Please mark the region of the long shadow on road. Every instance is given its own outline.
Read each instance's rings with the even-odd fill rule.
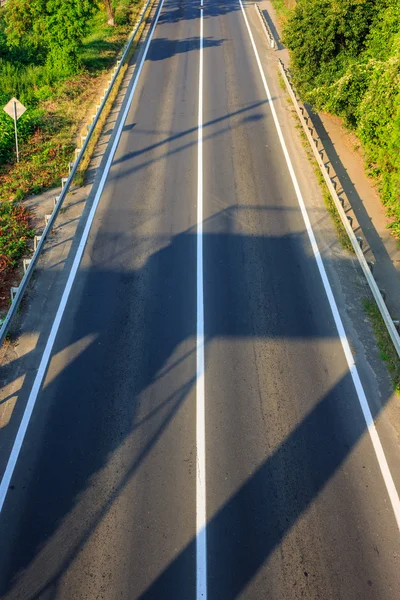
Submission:
[[[196,287],[195,265],[196,235],[190,230],[176,236],[153,252],[147,247],[148,258],[143,266],[133,270],[127,262],[132,239],[103,231],[94,245],[90,272],[82,272],[75,283],[78,303],[68,308],[54,354],[63,356],[60,370],[53,364],[40,399],[41,422],[32,427],[19,464],[30,474],[25,489],[10,492],[1,523],[13,540],[13,551],[6,556],[6,545],[0,550],[3,569],[1,596],[5,598],[28,598],[57,597],[58,584],[151,451],[157,445],[191,393],[195,382],[195,339]],[[337,471],[367,430],[358,407],[349,373],[322,396],[292,432],[208,523],[210,582],[210,598],[236,598]],[[206,231],[204,238],[206,277],[213,296],[204,300],[217,307],[213,318],[206,319],[205,329],[207,345],[214,339],[337,340],[337,336],[322,287],[309,285],[317,276],[315,261],[306,255],[302,235],[258,236]],[[142,598],[179,598],[178,582],[182,583],[182,565],[186,574],[185,593],[194,587],[193,557],[194,539],[147,589]],[[95,479],[112,462],[114,454],[139,430],[141,440],[131,445],[129,466],[116,476],[111,493]],[[235,263],[236,277],[228,289],[227,262]],[[351,407],[354,414],[345,433],[341,415]],[[90,340],[77,355],[67,353],[85,340]],[[14,504],[24,507],[17,519],[13,511]],[[293,290],[300,300],[293,311]],[[25,582],[35,581],[22,596]],[[219,221],[228,230],[225,215]],[[230,568],[220,565],[222,555]],[[281,270],[283,256],[287,269]]]

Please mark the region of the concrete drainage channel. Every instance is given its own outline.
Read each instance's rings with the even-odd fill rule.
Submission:
[[[325,181],[358,260],[380,312],[398,356],[400,357],[400,338],[398,330],[399,321],[392,318],[385,302],[385,292],[379,289],[373,275],[373,264],[367,261],[363,252],[363,238],[356,235],[354,230],[361,230],[356,218],[347,214],[352,208],[343,191],[339,194],[336,190],[338,178],[335,174],[331,175],[329,167],[325,163],[323,158],[325,152],[320,139],[314,135],[314,128],[309,126],[312,121],[307,109],[298,99],[290,77],[290,71],[285,68],[282,61],[278,58],[280,72],[288,92],[317,162]],[[255,5],[271,48],[276,48],[276,43],[263,13],[257,4]]]
[[[118,78],[122,68],[128,59],[130,50],[138,35],[140,28],[146,17],[147,12],[154,0],[147,0],[135,27],[114,67],[114,72],[104,93],[97,111],[93,117],[86,136],[81,137],[82,148],[75,150],[75,162],[69,164],[69,176],[61,179],[62,187],[61,195],[54,197],[54,209],[51,215],[45,214],[45,227],[42,234],[34,236],[34,252],[31,258],[23,260],[24,275],[18,287],[10,288],[11,305],[1,325],[0,332],[0,347],[5,340],[9,329],[24,295],[49,235],[54,226],[72,183],[84,158],[87,149]]]

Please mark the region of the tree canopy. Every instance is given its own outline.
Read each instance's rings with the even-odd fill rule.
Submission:
[[[382,197],[393,215],[400,219],[400,0],[299,0],[291,12],[284,30],[284,40],[291,52],[291,68],[296,86],[303,98],[317,108],[343,117],[348,125],[354,128],[363,144],[370,172],[378,177],[381,187]],[[400,225],[396,224],[397,232],[400,235]]]
[[[46,62],[63,74],[69,74],[75,71],[78,65],[78,49],[87,31],[88,21],[97,7],[97,0],[11,0],[7,6],[6,17],[6,33],[9,47],[28,47],[42,54]]]

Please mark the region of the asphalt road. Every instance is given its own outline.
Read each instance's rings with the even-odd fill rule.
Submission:
[[[196,297],[197,283],[198,134],[200,3],[193,0],[165,0],[52,352],[51,360],[1,514],[0,597],[36,600],[196,599],[196,557],[196,471],[199,459],[196,449],[196,395],[198,336]],[[205,454],[207,523],[207,588],[209,600],[253,599],[394,600],[400,597],[400,546],[398,529],[295,195],[238,1],[206,1],[204,6],[203,181]]]

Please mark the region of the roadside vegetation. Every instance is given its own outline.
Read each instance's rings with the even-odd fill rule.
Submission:
[[[20,203],[23,198],[59,184],[60,178],[68,173],[68,164],[73,158],[77,140],[86,117],[105,84],[107,73],[133,26],[144,0],[106,0],[102,3],[95,0],[9,0],[0,11],[0,267],[0,283],[7,278],[7,272],[14,268],[16,260],[26,253],[28,242],[33,233],[29,225],[29,214]],[[28,109],[18,122],[20,149],[20,163],[16,162],[13,120],[1,109],[15,95]]]
[[[392,221],[392,232],[400,239],[400,3],[396,0],[298,0],[294,8],[289,9],[283,0],[272,0],[276,9],[283,28],[283,40],[291,53],[291,72],[294,83],[303,100],[311,104],[315,109],[325,111],[342,117],[346,126],[354,131],[360,139],[366,161],[366,171],[378,182],[382,200]],[[400,361],[375,300],[363,299],[363,306],[373,328],[381,358],[385,362],[392,379],[395,390],[400,394]],[[300,134],[323,190],[325,203],[332,217],[341,243],[351,251],[350,242],[319,170],[316,165],[303,131],[299,124]],[[280,77],[280,86],[285,89],[284,81]]]
[[[295,85],[303,100],[309,102],[313,107],[342,117],[346,125],[355,131],[361,142],[366,162],[366,170],[378,183],[382,200],[392,220],[392,232],[400,238],[400,4],[398,0],[298,0],[296,7],[285,14],[283,40],[291,52],[291,69]]]

